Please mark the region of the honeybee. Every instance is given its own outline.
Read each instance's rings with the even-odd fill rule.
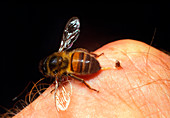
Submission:
[[[68,81],[68,76],[83,83],[85,85],[90,89],[95,91],[97,92],[99,91],[93,88],[84,81],[85,80],[76,76],[79,75],[87,75],[92,74],[98,72],[101,68],[100,64],[96,59],[96,57],[100,56],[93,53],[88,52],[86,49],[78,48],[71,51],[66,51],[71,48],[73,44],[77,39],[80,33],[80,22],[78,18],[76,17],[72,17],[67,23],[64,30],[60,46],[58,52],[55,52],[44,59],[40,61],[40,63],[39,68],[41,73],[46,77],[56,78],[55,79],[55,101],[57,109],[62,110],[66,110],[69,104],[70,100],[70,96],[72,92],[72,86],[69,80]],[[65,86],[64,86],[64,82],[69,83],[69,87],[67,91]],[[58,89],[62,83],[61,90]]]

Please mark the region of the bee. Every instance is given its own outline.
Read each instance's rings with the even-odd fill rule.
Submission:
[[[39,69],[42,74],[46,77],[55,78],[55,99],[57,108],[61,110],[66,110],[69,104],[70,100],[70,96],[72,91],[72,87],[70,82],[67,77],[70,77],[81,82],[90,89],[99,92],[99,91],[93,88],[84,81],[84,79],[78,77],[77,75],[87,75],[92,74],[98,72],[101,68],[100,64],[97,60],[96,58],[100,56],[93,53],[88,52],[86,49],[78,48],[71,51],[66,51],[71,48],[73,44],[77,39],[80,33],[80,22],[78,18],[76,17],[72,17],[67,23],[64,30],[60,46],[58,52],[55,52],[47,57],[40,61]],[[62,85],[66,82],[69,83],[70,89],[69,87],[66,91],[66,86]],[[61,88],[62,90],[59,91],[58,87],[62,84]],[[64,98],[59,98],[62,96]]]

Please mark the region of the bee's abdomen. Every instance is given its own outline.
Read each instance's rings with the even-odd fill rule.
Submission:
[[[75,72],[76,73],[82,75],[95,73],[101,69],[99,62],[92,56],[90,54],[82,52],[74,52],[71,57],[71,71]]]

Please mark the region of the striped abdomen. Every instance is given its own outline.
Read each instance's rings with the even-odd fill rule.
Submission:
[[[75,72],[77,74],[84,75],[82,74],[86,75],[84,74],[90,74],[95,73],[101,69],[99,62],[94,58],[96,57],[94,57],[89,54],[85,52],[74,52],[71,57],[71,71]]]

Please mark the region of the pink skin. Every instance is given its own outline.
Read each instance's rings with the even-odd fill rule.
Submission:
[[[100,91],[98,93],[89,89],[84,85],[78,81],[74,80],[70,83],[72,83],[73,90],[69,107],[66,111],[57,111],[55,105],[54,98],[54,94],[49,92],[54,88],[50,86],[41,96],[40,96],[33,102],[14,117],[15,118],[55,118],[60,117],[64,118],[67,117],[71,118],[80,117],[93,117],[122,118],[152,118],[156,118],[163,117],[168,118],[170,115],[170,81],[168,80],[170,76],[170,57],[164,53],[152,47],[151,46],[148,54],[149,45],[138,41],[130,40],[120,40],[108,44],[94,52],[98,54],[104,53],[105,54],[97,58],[103,68],[108,67],[108,69],[104,69],[97,73],[93,75],[89,76],[83,76],[86,82],[92,87]],[[120,62],[121,68],[115,68],[115,63],[117,59]]]

